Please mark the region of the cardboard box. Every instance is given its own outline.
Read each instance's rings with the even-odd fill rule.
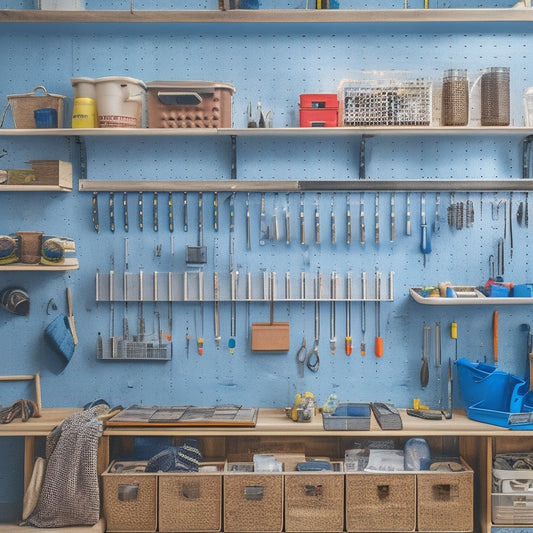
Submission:
[[[103,508],[108,532],[153,532],[157,530],[158,491],[157,483],[157,474],[140,472],[124,473],[114,473],[118,464],[124,465],[124,472],[140,462],[114,461],[102,475],[103,495]]]
[[[66,188],[72,188],[72,163],[59,160],[32,160],[32,169],[35,175],[35,179],[34,183],[38,185],[55,185]]]
[[[351,532],[396,531],[414,531],[416,527],[416,473],[378,473],[355,472],[346,474],[345,510],[346,514],[346,531]]]
[[[9,169],[7,172],[7,185],[32,185],[36,183],[36,178],[33,170],[25,169]]]
[[[217,532],[222,529],[222,480],[224,467],[224,463],[214,463],[210,464],[202,463],[200,468],[211,466],[218,471],[214,472],[170,473],[159,473],[158,477],[159,481],[158,490],[159,495],[158,518],[159,527],[158,532],[173,532],[177,531],[190,532],[196,531]]]

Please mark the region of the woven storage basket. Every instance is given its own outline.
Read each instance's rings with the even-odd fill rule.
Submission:
[[[65,96],[49,93],[44,86],[37,86],[29,93],[14,95],[8,95],[8,104],[2,116],[2,123],[6,111],[9,106],[11,107],[15,128],[24,129],[35,129],[36,127],[34,116],[35,109],[49,108],[53,108],[57,110],[58,120],[58,127],[63,127],[64,102]],[[41,89],[44,95],[39,95],[35,94]]]

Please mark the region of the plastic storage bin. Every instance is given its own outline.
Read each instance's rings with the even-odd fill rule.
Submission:
[[[338,126],[338,100],[336,94],[324,93],[319,93],[315,94],[300,94],[300,127],[334,127]]]
[[[147,83],[148,93],[147,100],[149,128],[230,128],[232,124],[232,97],[235,92],[235,87],[229,83],[194,81],[153,81]]]
[[[494,366],[479,362],[473,363],[462,357],[456,362],[461,392],[468,417],[474,420],[498,426],[516,429],[533,429],[533,410],[523,405],[524,395],[527,391],[525,380],[498,369]]]
[[[370,404],[366,403],[340,403],[333,413],[323,413],[323,425],[325,430],[370,430]]]

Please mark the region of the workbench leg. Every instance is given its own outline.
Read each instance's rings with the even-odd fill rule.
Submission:
[[[35,457],[35,437],[31,436],[25,436],[24,447],[24,492],[25,492],[30,482],[33,470],[34,463]]]

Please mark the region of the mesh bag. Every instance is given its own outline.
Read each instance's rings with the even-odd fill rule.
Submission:
[[[48,435],[46,445],[46,454],[47,466],[37,505],[25,524],[38,527],[59,527],[81,525],[94,525],[99,521],[100,505],[97,465],[98,442],[102,429],[102,423],[97,417],[109,410],[104,404],[71,415]]]

